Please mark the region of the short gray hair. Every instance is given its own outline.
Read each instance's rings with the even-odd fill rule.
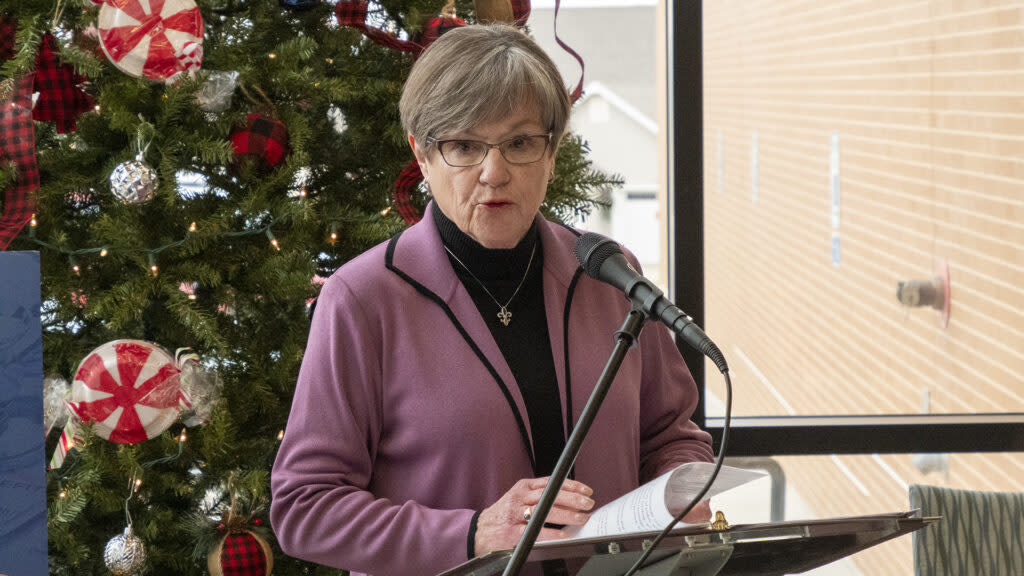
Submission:
[[[566,129],[571,108],[569,97],[560,73],[551,58],[523,31],[512,25],[498,23],[486,25],[469,25],[450,30],[434,41],[415,63],[403,89],[399,109],[404,129],[415,137],[418,145],[429,151],[426,139],[447,133],[465,131],[481,124],[500,120],[523,104],[531,104],[537,108],[541,122],[552,132],[552,154]]]

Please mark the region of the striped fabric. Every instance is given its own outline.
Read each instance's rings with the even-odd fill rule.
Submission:
[[[1001,576],[1024,575],[1024,493],[985,492],[953,489],[921,485],[910,485],[910,508],[920,508],[923,516],[942,516],[943,520],[914,533],[914,564],[916,576]]]

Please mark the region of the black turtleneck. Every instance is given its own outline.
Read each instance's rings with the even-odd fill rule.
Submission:
[[[476,305],[510,368],[525,401],[533,442],[537,477],[551,474],[565,443],[563,420],[554,363],[550,345],[542,282],[542,248],[535,223],[516,247],[509,249],[488,249],[464,233],[433,203],[433,216],[444,245],[460,260],[462,265],[449,253],[449,259],[457,275]],[[513,314],[507,327],[498,318],[499,307],[494,298],[504,304],[514,293],[521,280],[522,286],[506,308]],[[494,299],[486,293],[481,284],[493,295]]]

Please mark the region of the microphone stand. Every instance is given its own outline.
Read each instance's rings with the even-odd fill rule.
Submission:
[[[636,341],[648,316],[643,310],[634,307],[628,314],[620,330],[615,333],[616,343],[608,361],[564,448],[545,488],[520,540],[517,544],[504,571],[502,576],[517,576],[525,563],[562,484],[566,478],[578,454],[584,439],[629,349]]]

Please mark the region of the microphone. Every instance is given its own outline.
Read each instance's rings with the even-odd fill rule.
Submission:
[[[611,285],[623,291],[626,297],[650,317],[657,319],[682,338],[687,344],[712,360],[722,374],[728,372],[728,367],[724,356],[711,339],[694,323],[692,318],[664,297],[664,293],[654,284],[636,271],[626,258],[618,244],[613,240],[596,233],[588,232],[579,237],[574,246],[574,255],[588,276]]]

